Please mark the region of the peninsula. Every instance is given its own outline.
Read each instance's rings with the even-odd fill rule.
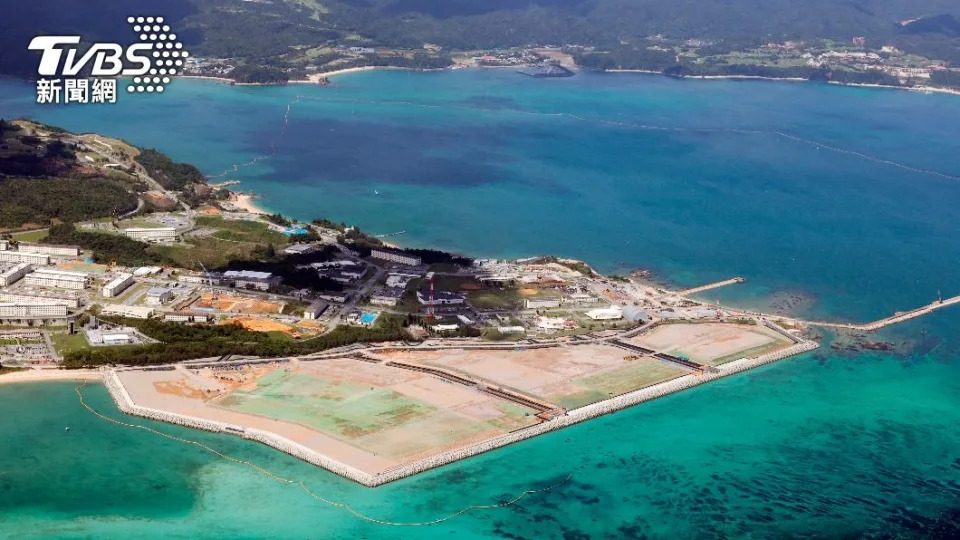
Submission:
[[[23,177],[55,193],[68,193],[78,203],[56,217],[46,207],[51,198],[5,197],[0,204],[5,231],[0,238],[0,383],[42,380],[102,380],[119,409],[126,413],[261,442],[367,486],[375,486],[818,348],[812,327],[846,327],[866,332],[960,303],[960,297],[941,299],[926,306],[863,325],[812,321],[721,306],[698,299],[695,294],[744,282],[738,277],[679,291],[649,283],[643,273],[603,276],[583,261],[547,256],[516,260],[477,259],[428,249],[404,249],[384,243],[402,233],[378,236],[321,218],[305,222],[252,210],[249,201],[227,191],[235,181],[209,184],[196,169],[157,152],[97,134],[77,135],[26,120],[0,124],[6,160],[0,190]],[[75,183],[95,180],[108,187],[119,204],[99,206],[70,190]],[[127,424],[89,408],[100,417],[122,426]]]

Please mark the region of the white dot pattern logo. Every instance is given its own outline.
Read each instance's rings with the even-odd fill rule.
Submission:
[[[154,49],[152,53],[153,60],[148,72],[150,76],[134,77],[131,84],[127,86],[127,93],[162,93],[165,85],[170,83],[171,79],[168,75],[177,75],[177,69],[173,66],[180,67],[185,63],[181,59],[190,56],[181,42],[177,41],[178,35],[171,32],[171,26],[164,24],[164,17],[150,16],[131,16],[126,19],[141,41],[150,44]]]

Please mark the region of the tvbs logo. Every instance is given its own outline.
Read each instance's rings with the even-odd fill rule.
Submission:
[[[131,77],[131,83],[126,87],[127,93],[162,93],[165,86],[183,67],[189,54],[162,17],[140,17],[127,17],[128,22],[139,37],[139,42],[125,47],[115,43],[93,43],[80,55],[81,36],[38,36],[31,41],[28,48],[42,53],[38,70],[37,103],[116,103],[116,77]],[[89,70],[90,78],[78,78],[79,73]]]

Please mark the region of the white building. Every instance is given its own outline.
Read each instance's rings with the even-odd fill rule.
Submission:
[[[82,272],[76,272],[42,268],[36,270],[25,277],[26,283],[33,286],[37,286],[52,287],[79,290],[86,288],[89,282],[90,278],[89,274]]]
[[[562,301],[558,298],[527,298],[523,300],[525,309],[532,309],[555,308],[559,307]]]
[[[122,231],[124,235],[133,239],[148,242],[159,242],[163,243],[176,241],[177,237],[176,227],[157,227],[155,228],[129,228]]]
[[[608,308],[600,308],[591,310],[586,313],[586,316],[594,320],[615,320],[623,318],[623,310],[618,306],[613,305]]]
[[[418,256],[408,254],[402,251],[384,248],[371,249],[371,257],[400,264],[412,266],[420,266],[422,263],[422,259]]]
[[[154,313],[153,308],[142,306],[131,306],[119,304],[110,304],[104,306],[101,311],[101,315],[112,315],[135,318],[146,319],[151,317]]]
[[[79,307],[81,301],[77,297],[43,293],[37,292],[28,292],[20,290],[14,291],[0,291],[0,302],[20,304],[47,304],[62,305],[69,308],[75,309]]]
[[[525,333],[526,329],[522,326],[499,326],[494,329],[503,334],[514,334]]]
[[[56,256],[78,257],[81,251],[78,246],[66,245],[53,245],[24,242],[18,243],[18,251],[22,253],[35,253]]]
[[[112,333],[108,334],[102,334],[102,343],[105,345],[121,345],[132,344],[134,341],[133,337],[129,334],[121,333]]]
[[[7,287],[17,282],[33,270],[32,266],[28,263],[20,263],[9,268],[0,273],[0,287]]]
[[[114,297],[118,295],[129,287],[134,283],[133,275],[126,273],[122,273],[104,286],[101,294],[106,298]]]
[[[0,262],[25,263],[30,263],[39,266],[45,266],[50,264],[50,259],[49,255],[44,254],[20,252],[16,251],[0,251]]]
[[[412,279],[420,278],[420,274],[390,273],[386,280],[386,288],[405,288]]]
[[[5,318],[29,318],[52,317],[62,317],[67,315],[67,307],[62,305],[52,304],[24,304],[0,303],[0,319]]]
[[[469,326],[470,325],[474,324],[475,321],[464,315],[460,314],[456,316],[458,320],[459,320],[464,324]]]
[[[157,306],[165,304],[172,300],[175,296],[172,290],[161,287],[153,287],[148,290],[146,294],[145,303],[149,305]]]
[[[160,273],[163,268],[156,266],[146,266],[144,267],[140,267],[134,270],[133,275],[136,277],[144,277]]]
[[[0,240],[0,251],[4,251],[9,249],[9,244],[7,240]]]
[[[456,324],[437,324],[439,325],[434,325],[429,328],[435,332],[439,332],[456,331],[460,326]]]

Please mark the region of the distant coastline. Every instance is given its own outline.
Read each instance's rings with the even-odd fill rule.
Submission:
[[[282,86],[286,84],[308,84],[323,85],[325,79],[342,75],[377,70],[430,71],[452,71],[462,69],[491,69],[514,68],[518,66],[467,66],[459,64],[443,68],[420,69],[397,66],[361,66],[311,74],[305,79],[290,80],[285,83],[241,83],[225,77],[194,75],[180,75],[178,78],[216,81],[237,86]],[[818,82],[802,77],[777,77],[746,75],[686,75],[678,77],[672,77],[660,71],[639,69],[625,69],[585,70],[577,66],[564,66],[578,73],[589,72],[598,73],[655,75],[671,78],[695,80],[745,80],[799,82]],[[960,96],[960,90],[929,86],[908,86],[828,81],[826,83],[835,86],[903,90],[924,93],[936,93]]]

